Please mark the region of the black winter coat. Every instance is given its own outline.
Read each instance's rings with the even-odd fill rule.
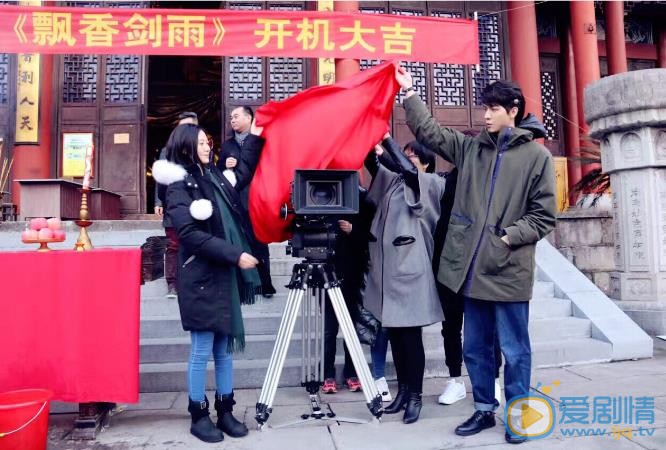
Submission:
[[[178,234],[179,243],[177,284],[179,305],[182,324],[185,330],[211,331],[227,334],[231,332],[231,283],[236,281],[231,275],[230,266],[236,266],[243,250],[224,239],[225,235],[212,181],[204,175],[198,164],[187,168],[187,174],[184,179],[168,185],[166,195],[169,215]],[[216,172],[217,178],[222,181],[221,185],[232,202],[232,213],[237,225],[244,230],[248,243],[254,239],[247,212],[242,206],[237,189],[249,184],[257,164],[264,139],[251,135],[246,143],[249,147],[245,152],[236,172],[237,180],[236,190],[214,166],[210,165],[209,169]],[[213,208],[212,214],[207,220],[197,220],[190,214],[190,206],[194,200],[209,199]]]

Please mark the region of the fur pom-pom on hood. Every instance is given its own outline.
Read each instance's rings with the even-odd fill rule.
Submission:
[[[187,174],[187,171],[182,166],[166,160],[162,159],[155,161],[152,167],[152,171],[153,177],[158,184],[169,185],[175,182],[183,180]]]
[[[194,200],[190,205],[190,212],[191,216],[197,220],[201,221],[206,220],[212,216],[213,210],[212,204],[210,200],[204,199],[200,199],[198,200]]]

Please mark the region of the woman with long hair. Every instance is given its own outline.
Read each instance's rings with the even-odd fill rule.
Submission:
[[[175,128],[167,142],[167,160],[157,161],[153,167],[153,174],[157,182],[166,185],[167,213],[176,229],[180,243],[177,282],[179,308],[183,328],[191,333],[191,350],[188,369],[189,411],[192,417],[191,434],[206,442],[219,442],[223,440],[223,433],[233,437],[247,436],[248,428],[233,417],[232,410],[235,403],[233,389],[233,352],[244,350],[245,342],[241,304],[252,302],[261,285],[256,269],[257,259],[251,255],[250,247],[253,237],[247,213],[242,206],[237,190],[211,162],[211,152],[204,129],[192,124],[183,124]],[[246,159],[239,164],[235,182],[237,186],[251,180],[264,140],[258,136],[261,131],[253,127]],[[209,402],[205,395],[207,362],[212,352],[215,365],[215,408],[217,412],[217,425],[213,424],[209,416]]]

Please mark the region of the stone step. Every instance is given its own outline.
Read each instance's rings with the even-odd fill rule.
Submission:
[[[172,363],[150,364],[140,364],[140,392],[187,391],[187,362],[174,362]],[[234,387],[238,389],[243,388],[261,388],[270,359],[259,359],[257,360],[234,360]],[[287,358],[281,374],[279,386],[300,386],[301,378],[301,358]],[[443,365],[444,355],[442,351],[426,355],[426,373],[429,377],[436,376],[442,376],[446,373]],[[386,377],[395,380],[395,373],[390,352],[387,354]],[[338,381],[342,381],[342,372],[345,358],[338,356],[335,364]],[[207,382],[208,386],[214,386],[214,366],[212,361],[208,363]]]
[[[190,343],[189,334],[182,330],[178,321],[177,332],[156,338],[142,338],[140,344],[140,362],[145,363],[187,362],[190,349]],[[533,343],[558,341],[563,339],[580,338],[590,337],[591,325],[588,320],[571,317],[564,318],[538,319],[530,322],[529,326],[530,338]],[[272,353],[276,338],[275,334],[278,329],[280,317],[274,315],[270,317],[265,316],[245,320],[246,330],[246,350],[238,357],[245,360],[269,359]],[[423,342],[425,350],[435,350],[442,347],[441,324],[434,324],[423,329]],[[297,322],[289,347],[288,357],[298,357],[302,354],[301,323],[300,318]],[[336,354],[343,356],[342,333],[338,332]],[[363,346],[364,352],[368,353],[368,346]],[[173,320],[169,325],[174,326]]]
[[[189,335],[175,338],[140,339],[140,363],[146,363],[184,362],[188,360],[190,352],[190,340]],[[246,335],[246,346],[244,352],[237,354],[238,360],[270,359],[276,339],[276,335]],[[301,358],[303,343],[300,333],[294,333],[287,354],[287,358]],[[337,336],[336,355],[343,356],[344,354],[342,333]],[[370,348],[366,345],[361,345],[368,360],[370,360]],[[315,339],[310,339],[312,354],[314,354]]]
[[[610,360],[611,348],[610,344],[589,338],[577,338],[573,339],[562,339],[555,342],[537,342],[532,344],[533,359],[532,364],[533,368],[558,366],[606,361]],[[140,365],[140,392],[187,391],[186,375],[187,371],[187,362],[158,363],[145,363]],[[259,359],[255,360],[234,360],[234,384],[236,388],[261,388],[269,361],[268,359]],[[444,362],[444,352],[440,345],[439,349],[426,351],[425,378],[442,377],[448,375]],[[301,358],[287,358],[280,379],[279,386],[299,386],[301,374]],[[387,356],[386,374],[388,379],[395,379],[395,373],[390,350]],[[207,371],[209,386],[214,386],[214,372],[213,363],[209,362]],[[341,383],[343,358],[339,355],[336,359],[336,372]],[[463,365],[463,374],[467,373]]]
[[[589,338],[591,335],[591,322],[587,319],[572,317],[559,317],[561,318],[541,319],[531,320],[529,323],[529,332],[531,341],[536,342],[544,341],[549,342],[557,341],[562,339],[575,338]]]
[[[559,367],[578,364],[588,363],[605,362],[610,361],[613,346],[609,343],[588,337],[589,338],[579,338],[559,339],[548,341],[533,342],[531,347],[533,357],[532,368],[553,367]]]
[[[174,299],[169,299],[163,295],[152,297],[141,297],[141,315],[142,319],[161,316],[173,316],[179,314],[178,300]],[[275,295],[270,299],[266,299],[262,297],[258,297],[256,303],[252,305],[242,305],[242,310],[244,315],[249,314],[274,313],[282,313],[286,304],[287,293],[280,293]]]
[[[572,315],[572,310],[571,301],[566,299],[552,298],[547,298],[539,299],[535,298],[530,303],[530,309],[529,314],[530,320],[544,319],[560,317],[568,317]]]
[[[573,331],[586,332],[589,337],[589,330],[584,324],[584,319],[566,321],[561,325],[557,325],[557,319],[576,319],[571,317],[571,301],[562,299],[534,299],[530,304],[530,319],[533,325],[537,340],[539,336],[562,337],[556,334],[561,332],[569,336]],[[141,314],[141,338],[164,338],[188,336],[181,326],[177,301],[163,298],[142,299]],[[243,305],[243,312],[245,327],[247,335],[263,334],[275,334],[279,328],[286,302],[286,296],[278,294],[273,299],[260,301],[253,305]],[[300,330],[301,322],[299,316],[295,326],[296,331]]]

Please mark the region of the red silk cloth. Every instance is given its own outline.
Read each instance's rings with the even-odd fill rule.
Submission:
[[[478,25],[476,21],[465,19],[334,12],[209,9],[174,9],[57,7],[47,5],[39,7],[15,6],[0,6],[0,39],[3,53],[74,54],[119,54],[247,56],[268,56],[317,58],[394,59],[440,63],[475,64],[479,62]]]
[[[267,140],[250,188],[249,211],[255,233],[260,241],[267,243],[284,241],[290,237],[289,228],[290,224],[279,216],[280,205],[290,201],[290,185],[296,169],[360,169],[367,154],[382,138],[387,131],[398,87],[394,73],[395,69],[393,63],[385,63],[372,69],[363,71],[341,82],[331,85],[313,87],[283,101],[267,103],[256,111],[257,125],[265,127],[262,135]]]
[[[54,400],[73,402],[89,402],[100,401],[133,403],[138,401],[139,373],[140,266],[141,254],[139,249],[96,249],[91,251],[7,252],[0,255],[0,391],[31,388],[44,388],[54,392]]]

